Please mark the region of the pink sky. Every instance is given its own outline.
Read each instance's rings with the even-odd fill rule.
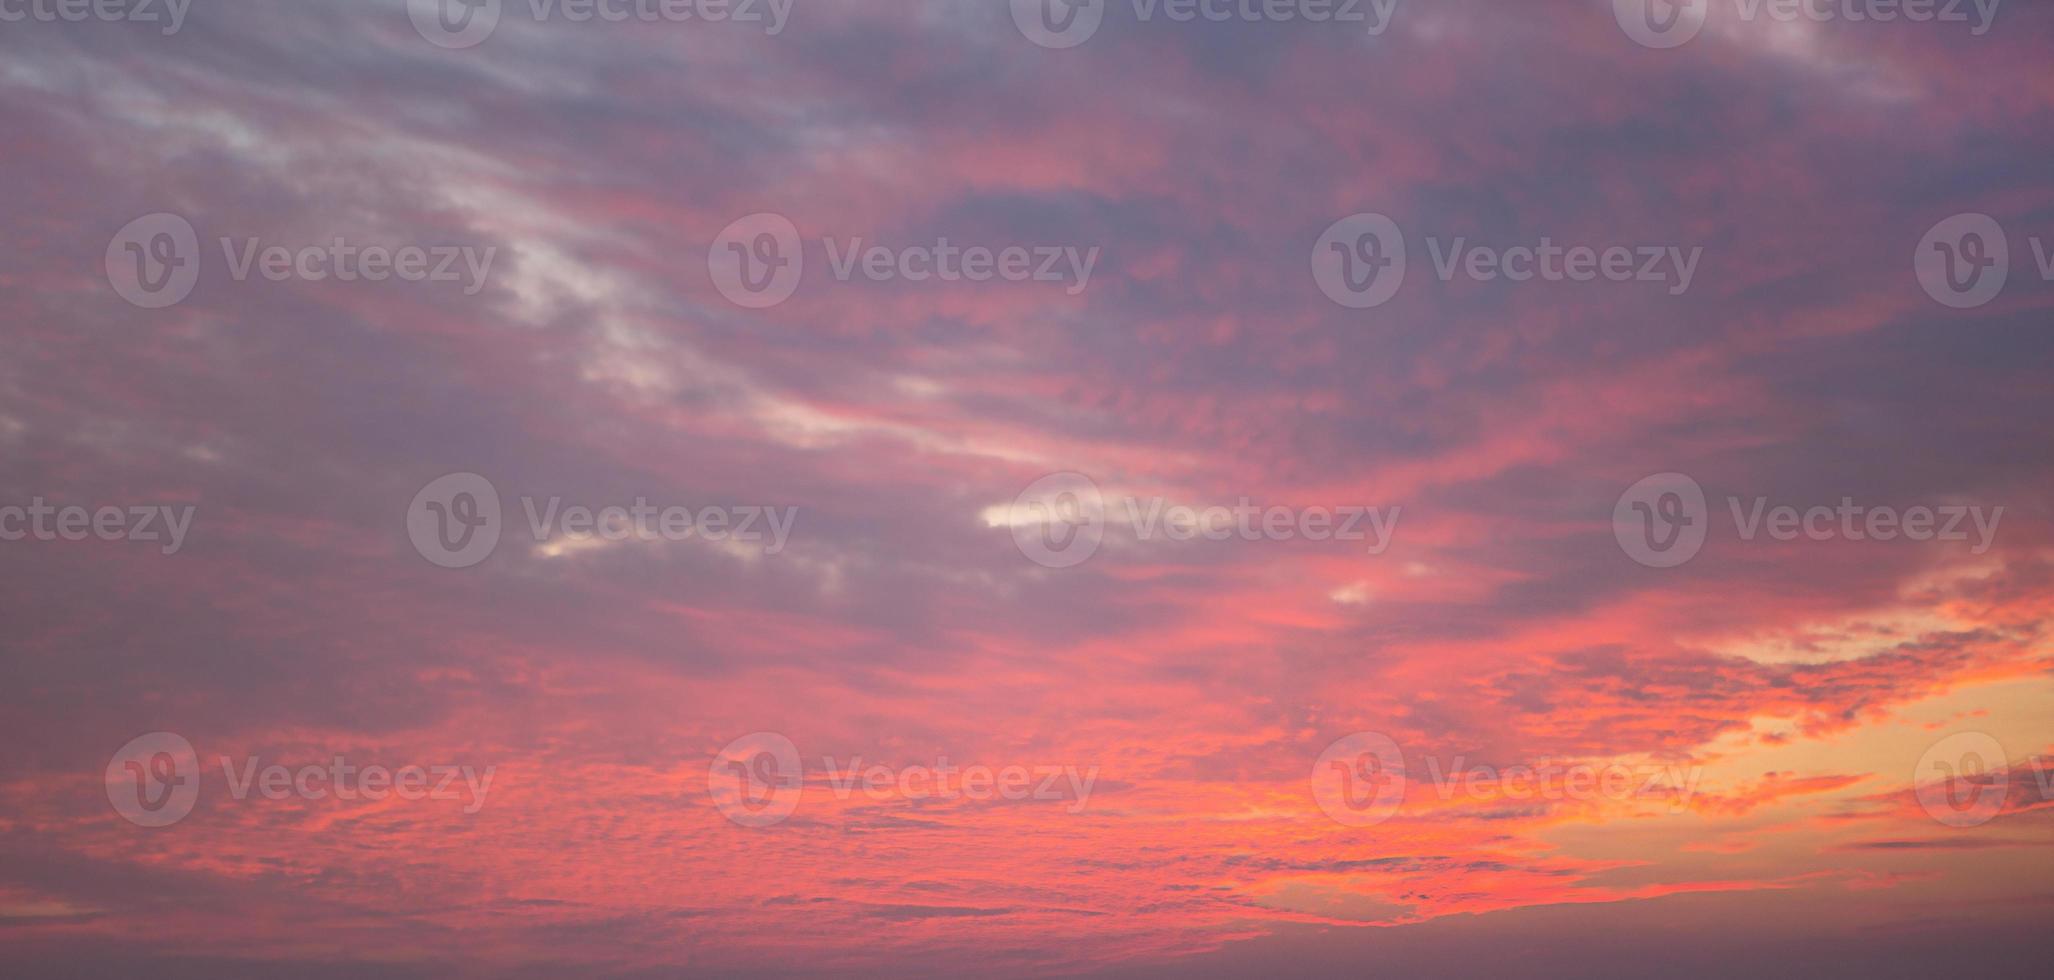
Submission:
[[[1687,44],[1643,45],[1610,0],[1364,2],[1367,22],[1205,18],[1114,0],[1054,34],[1002,2],[805,0],[736,16],[591,22],[505,0],[488,36],[441,35],[402,0],[196,1],[170,21],[0,20],[0,661],[0,957],[29,977],[1086,976],[2043,976],[2054,893],[2054,460],[2054,273],[2054,10],[2016,0],[1945,22],[1778,19],[1720,0]],[[1629,253],[1620,273],[1504,275],[1542,245]],[[1377,252],[1357,214],[1388,218],[1405,278],[1351,280]],[[581,533],[577,508],[639,523],[629,536]]]

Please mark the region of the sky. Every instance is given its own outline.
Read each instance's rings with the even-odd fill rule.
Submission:
[[[10,976],[307,977],[1784,977],[2045,976],[2054,906],[2054,382],[2054,10],[2036,2],[1475,1],[609,0],[0,0],[0,861],[0,954]]]

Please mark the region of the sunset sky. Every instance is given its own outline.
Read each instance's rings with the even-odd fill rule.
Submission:
[[[0,921],[0,974],[42,978],[845,977],[2047,977],[2054,941],[2054,4],[1962,0],[1959,20],[1856,19],[1868,0],[1833,0],[1784,20],[1746,0],[1699,0],[1663,35],[1626,0],[1215,0],[1188,19],[1173,0],[737,0],[738,6],[602,0],[624,20],[581,19],[572,0],[113,0],[118,19],[43,0],[0,0]]]

